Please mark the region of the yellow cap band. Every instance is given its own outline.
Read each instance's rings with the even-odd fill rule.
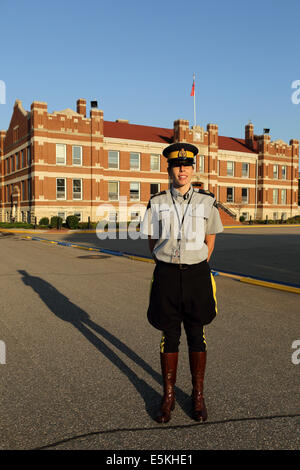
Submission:
[[[176,150],[178,151],[174,151],[170,153],[169,153],[167,158],[169,159],[180,158],[184,157],[187,158],[194,158],[194,153],[190,151],[184,151],[184,155],[180,153],[182,152],[180,151]]]

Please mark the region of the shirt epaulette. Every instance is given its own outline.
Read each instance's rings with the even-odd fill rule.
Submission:
[[[204,190],[199,188],[195,188],[195,192],[196,191],[199,193],[208,195],[214,198],[215,198],[215,195],[211,192],[207,190]]]
[[[163,191],[156,193],[150,197],[150,199],[148,203],[147,208],[148,210],[151,206],[151,201],[154,197],[166,194],[167,193],[165,190]]]
[[[162,195],[167,193],[165,190],[157,193],[156,193],[149,198],[151,199],[157,196]]]

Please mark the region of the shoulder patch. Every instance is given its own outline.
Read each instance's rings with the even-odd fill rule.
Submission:
[[[207,190],[205,190],[198,188],[194,188],[195,191],[201,194],[204,194],[212,197],[215,198],[215,195],[211,192]]]

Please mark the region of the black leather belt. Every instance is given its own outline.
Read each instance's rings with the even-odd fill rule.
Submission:
[[[166,265],[176,269],[182,270],[186,270],[190,268],[194,267],[206,261],[201,261],[203,262],[193,264],[169,263],[161,261],[158,261],[157,264]]]

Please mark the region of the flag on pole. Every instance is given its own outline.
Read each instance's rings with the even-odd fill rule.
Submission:
[[[190,96],[195,96],[195,77],[194,75],[193,80],[192,88]]]

